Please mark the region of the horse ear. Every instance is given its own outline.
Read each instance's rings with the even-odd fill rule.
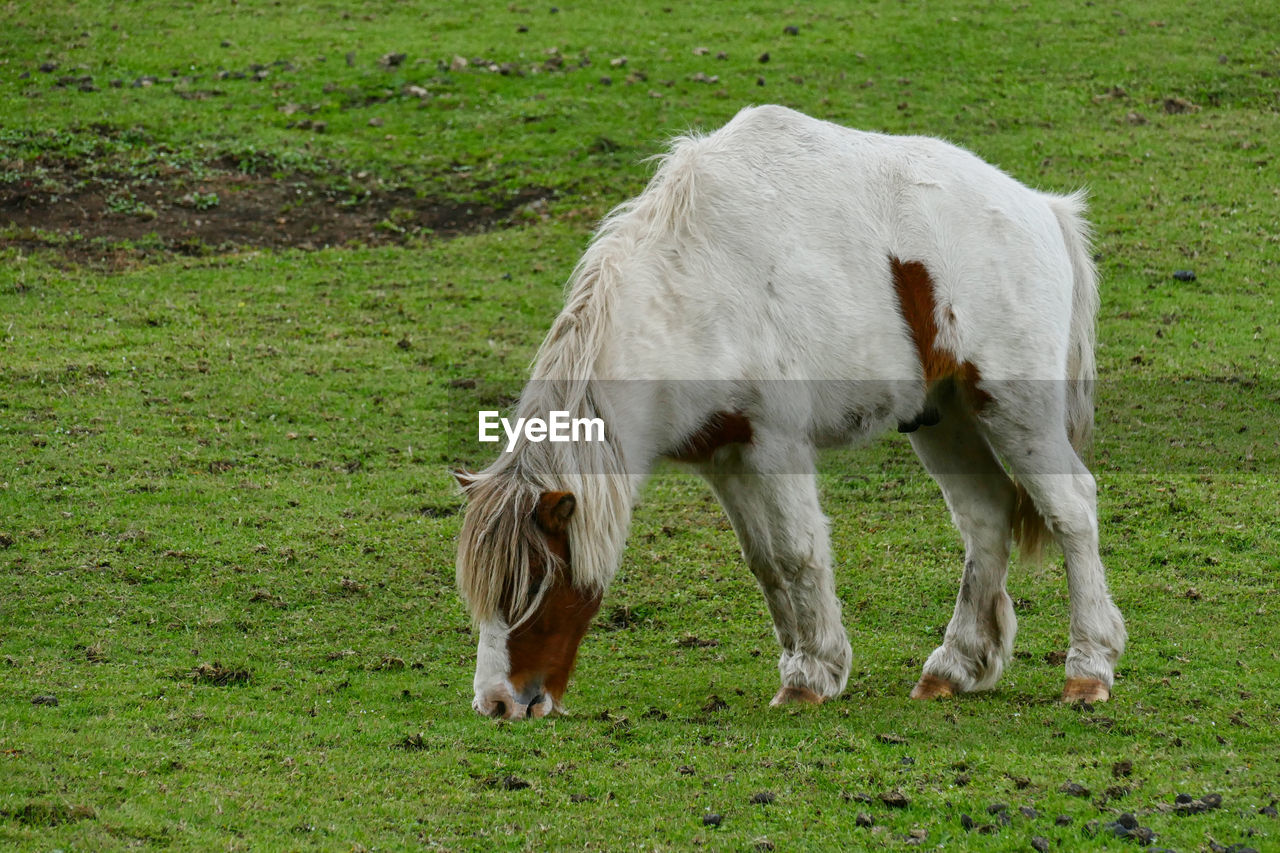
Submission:
[[[543,493],[539,499],[535,512],[535,519],[539,527],[546,533],[557,536],[565,533],[576,508],[576,499],[572,493],[563,491],[549,491]]]
[[[457,469],[450,472],[464,493],[474,484],[477,478],[474,474],[461,469]]]

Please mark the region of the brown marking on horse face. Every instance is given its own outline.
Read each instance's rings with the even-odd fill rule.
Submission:
[[[981,376],[977,367],[970,362],[959,362],[954,354],[937,346],[938,332],[934,283],[926,267],[920,262],[904,262],[892,256],[890,262],[894,286],[900,310],[912,337],[927,386],[946,379],[955,379],[966,392],[974,410],[979,410],[992,399],[989,393],[978,387]]]
[[[576,506],[574,496],[567,492],[546,492],[540,498],[534,512],[535,523],[547,540],[550,550],[559,560],[559,569],[549,571],[547,566],[531,566],[531,573],[539,584],[551,583],[537,610],[511,632],[508,638],[509,678],[514,694],[522,704],[529,704],[541,694],[549,695],[558,708],[575,664],[578,648],[601,602],[601,593],[585,593],[572,585],[569,572],[570,558],[568,524]]]
[[[667,455],[674,460],[687,463],[704,463],[710,461],[713,453],[720,448],[735,443],[751,443],[753,435],[752,428],[748,418],[740,412],[717,412],[710,416],[699,429],[683,441],[679,449]]]

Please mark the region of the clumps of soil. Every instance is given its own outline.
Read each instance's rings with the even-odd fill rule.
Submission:
[[[1201,797],[1196,798],[1184,793],[1180,793],[1176,797],[1170,810],[1175,814],[1184,815],[1198,814],[1221,808],[1222,804],[1222,796],[1215,793],[1206,794]]]
[[[531,783],[519,777],[512,775],[507,775],[500,777],[489,777],[482,781],[485,787],[512,792],[526,789],[531,787]]]
[[[429,745],[421,732],[413,734],[407,735],[396,744],[395,748],[410,752],[417,751],[424,751],[428,749]]]
[[[720,712],[729,708],[729,704],[723,699],[716,694],[711,694],[701,708],[701,711],[705,714]]]
[[[111,259],[119,254],[161,252],[198,256],[250,248],[318,249],[332,246],[405,244],[431,236],[450,237],[508,226],[523,209],[541,209],[553,192],[541,187],[524,187],[513,191],[478,182],[466,188],[467,199],[426,196],[413,186],[387,186],[369,179],[359,180],[336,169],[327,172],[281,169],[233,154],[200,163],[158,153],[141,160],[117,154],[45,152],[33,157],[5,162],[0,187],[0,247],[53,249],[78,262]]]
[[[879,801],[889,808],[904,809],[909,806],[909,800],[902,792],[895,790],[883,792],[879,797]]]
[[[248,669],[229,667],[225,666],[218,661],[211,664],[203,663],[181,677],[189,678],[196,684],[219,686],[224,686],[246,684],[251,680],[251,674]]]

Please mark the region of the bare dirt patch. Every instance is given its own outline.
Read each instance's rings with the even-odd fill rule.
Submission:
[[[50,248],[78,261],[108,259],[122,251],[158,251],[200,256],[250,247],[314,249],[355,244],[373,246],[405,243],[430,236],[448,237],[506,227],[520,216],[537,217],[553,192],[537,186],[510,190],[480,185],[468,189],[481,200],[442,199],[423,195],[410,187],[360,186],[338,176],[291,173],[260,174],[241,170],[231,157],[194,167],[162,166],[139,176],[133,169],[67,159],[11,164],[0,183],[0,247]]]

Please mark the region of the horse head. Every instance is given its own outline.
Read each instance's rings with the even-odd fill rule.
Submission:
[[[602,590],[582,588],[574,581],[569,527],[578,504],[574,495],[567,491],[539,490],[510,478],[462,474],[456,475],[470,501],[461,533],[457,567],[459,587],[480,630],[472,707],[485,716],[508,719],[537,718],[565,710],[561,702],[576,660],[578,648],[601,602]]]

